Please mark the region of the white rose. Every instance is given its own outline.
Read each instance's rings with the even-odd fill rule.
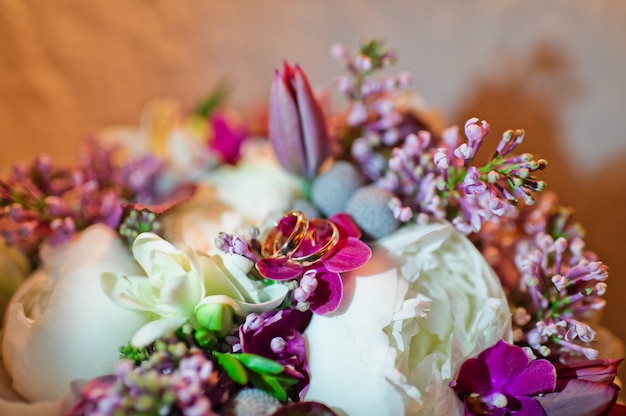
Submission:
[[[463,415],[463,407],[448,384],[463,362],[502,338],[510,339],[511,333],[507,301],[497,277],[471,242],[446,223],[422,226],[408,226],[379,241],[373,251],[373,257],[367,264],[344,277],[346,293],[338,311],[326,316],[315,315],[305,333],[308,343],[311,383],[305,399],[320,401],[350,415]]]
[[[247,140],[242,150],[242,159],[236,166],[224,165],[206,174],[201,181],[197,192],[189,202],[180,205],[164,216],[163,224],[167,240],[175,244],[183,243],[198,250],[214,254],[218,253],[213,241],[219,232],[247,235],[248,229],[251,225],[259,226],[263,224],[270,224],[282,216],[301,189],[299,180],[285,172],[276,162],[266,141],[254,140]]]
[[[127,343],[130,337],[148,321],[142,314],[121,309],[108,299],[100,287],[100,274],[106,270],[127,274],[138,272],[138,266],[114,231],[103,225],[93,225],[78,235],[69,244],[53,247],[44,247],[41,252],[43,264],[15,293],[7,310],[2,345],[2,353],[7,372],[11,378],[13,388],[28,401],[56,400],[63,397],[69,390],[71,381],[77,379],[90,379],[110,373],[119,356],[118,347]]]

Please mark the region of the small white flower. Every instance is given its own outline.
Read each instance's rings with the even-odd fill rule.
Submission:
[[[234,312],[243,316],[251,312],[261,312],[275,308],[281,303],[288,290],[284,285],[265,286],[248,278],[247,273],[252,266],[252,262],[241,256],[224,254],[209,257],[184,246],[179,249],[155,234],[142,232],[136,239],[133,245],[133,254],[145,274],[127,275],[116,273],[103,273],[101,278],[102,288],[112,301],[122,308],[145,312],[151,321],[141,328],[131,339],[131,343],[138,347],[147,345],[169,330],[175,330],[187,322],[192,321],[199,306],[207,304],[220,304],[232,307]]]

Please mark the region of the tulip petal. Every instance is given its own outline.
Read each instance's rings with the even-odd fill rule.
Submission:
[[[304,176],[309,178],[314,177],[319,168],[330,154],[330,148],[326,128],[325,119],[320,106],[314,95],[307,78],[305,74],[297,64],[294,71],[294,80],[293,85],[295,90],[297,106],[300,119],[304,153],[306,160],[304,167]]]
[[[302,146],[302,135],[297,106],[295,98],[291,92],[286,76],[281,75],[279,71],[276,71],[274,81],[272,85],[270,99],[268,136],[275,151],[276,156],[281,165],[288,171],[294,173],[301,173],[301,167],[305,166],[305,159]],[[285,72],[290,72],[289,66],[285,65]]]
[[[557,367],[557,372],[559,380],[576,379],[608,384],[612,383],[617,373],[617,369],[622,360],[620,359],[599,359],[597,360],[588,360],[569,364]]]
[[[547,394],[541,397],[536,398],[547,414],[551,416],[587,416],[600,415],[612,405],[617,397],[618,387],[614,385],[609,385],[573,379],[568,382],[561,391]]]

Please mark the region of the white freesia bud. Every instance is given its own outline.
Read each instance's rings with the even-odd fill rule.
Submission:
[[[186,246],[178,248],[155,234],[146,232],[139,235],[134,241],[132,251],[136,260],[143,270],[134,274],[110,272],[103,273],[101,277],[102,288],[108,297],[121,308],[145,312],[150,321],[132,336],[131,343],[136,347],[144,347],[170,330],[175,330],[193,318],[198,308],[204,305],[222,305],[231,307],[235,313],[244,316],[252,312],[260,313],[278,307],[286,295],[289,288],[281,284],[266,286],[250,279],[247,275],[253,264],[250,260],[242,256],[226,254],[207,256]]]
[[[68,244],[54,247],[44,247],[41,253],[43,264],[15,293],[6,312],[6,320],[2,342],[2,353],[7,372],[12,379],[13,388],[30,402],[61,399],[69,390],[71,381],[77,379],[90,379],[110,373],[119,356],[118,348],[127,343],[130,338],[147,320],[142,314],[119,308],[108,299],[100,287],[100,274],[105,271],[114,271],[124,274],[135,274],[139,268],[128,251],[110,228],[102,225],[93,225],[80,234]]]
[[[345,292],[343,300],[337,312],[323,316],[315,315],[305,333],[308,343],[311,383],[305,399],[323,402],[344,414],[409,415],[463,415],[463,406],[448,384],[463,362],[503,338],[510,341],[511,333],[507,302],[497,277],[471,242],[447,224],[408,226],[379,241],[373,252],[373,257],[366,265],[344,276]]]

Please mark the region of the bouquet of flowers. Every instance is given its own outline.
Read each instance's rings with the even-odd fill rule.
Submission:
[[[621,343],[596,323],[608,277],[607,266],[585,248],[582,229],[537,176],[548,164],[529,153],[515,153],[525,137],[522,130],[507,130],[485,159],[479,155],[490,129],[488,123],[472,117],[462,128],[445,126],[409,89],[410,74],[384,75],[397,56],[380,41],[368,39],[353,56],[340,44],[330,51],[349,73],[336,79],[337,89],[348,99],[348,108],[332,112],[314,93],[302,68],[287,64],[274,75],[266,127],[253,132],[221,108],[221,90],[187,113],[171,101],[152,101],[145,111],[139,128],[110,128],[88,139],[76,165],[61,168],[42,155],[28,164],[16,165],[10,177],[0,182],[1,277],[3,290],[2,360],[0,414],[136,415],[577,415],[626,414],[626,407],[617,403]]]

